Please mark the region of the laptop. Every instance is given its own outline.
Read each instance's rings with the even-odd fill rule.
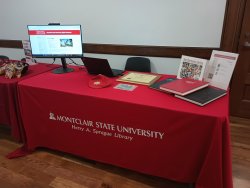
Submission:
[[[85,58],[81,58],[89,74],[95,74],[93,75],[101,74],[109,77],[113,77],[118,76],[123,74],[124,70],[115,69],[111,69],[111,68],[107,59],[96,58],[88,57],[83,57]]]

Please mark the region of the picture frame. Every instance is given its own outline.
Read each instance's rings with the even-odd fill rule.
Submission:
[[[161,75],[148,73],[131,72],[129,72],[127,73],[121,77],[116,80],[119,81],[133,83],[146,85],[150,85],[152,84],[156,81],[161,77]]]

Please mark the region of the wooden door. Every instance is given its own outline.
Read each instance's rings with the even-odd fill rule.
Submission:
[[[246,5],[245,7],[240,36],[238,47],[238,51],[239,55],[238,61],[236,65],[234,74],[232,79],[230,97],[230,115],[235,116],[246,118],[250,118],[250,0],[246,0]]]

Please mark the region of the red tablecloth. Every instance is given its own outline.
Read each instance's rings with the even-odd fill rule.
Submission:
[[[32,77],[39,74],[53,69],[59,66],[57,65],[52,65],[41,63],[37,63],[39,64],[31,65],[30,64],[29,69],[26,74],[19,78],[8,79],[3,76],[4,75],[0,76],[0,125],[2,125],[9,126],[11,129],[12,137],[18,141],[22,141],[22,130],[21,132],[22,127],[20,124],[21,120],[20,119],[20,114],[18,106],[17,87],[17,83],[22,80]]]
[[[119,82],[113,80],[112,86],[101,89],[93,89],[88,87],[88,81],[91,77],[84,71],[76,68],[75,72],[58,75],[47,72],[18,83],[21,111],[23,123],[27,138],[26,149],[33,150],[38,147],[45,147],[70,153],[94,160],[111,164],[149,174],[187,183],[195,182],[196,188],[232,188],[232,181],[231,157],[228,113],[228,95],[202,107],[183,101],[171,95],[150,89],[146,86],[140,85],[133,91],[118,90],[113,88]]]

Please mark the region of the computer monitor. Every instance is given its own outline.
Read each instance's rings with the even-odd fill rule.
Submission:
[[[62,66],[60,68],[53,70],[54,73],[59,74],[63,73],[72,72],[73,69],[67,67],[66,58],[79,58],[83,57],[82,40],[82,36],[81,25],[60,25],[58,24],[56,25],[27,25],[28,32],[31,48],[32,57],[37,58],[61,58]]]

